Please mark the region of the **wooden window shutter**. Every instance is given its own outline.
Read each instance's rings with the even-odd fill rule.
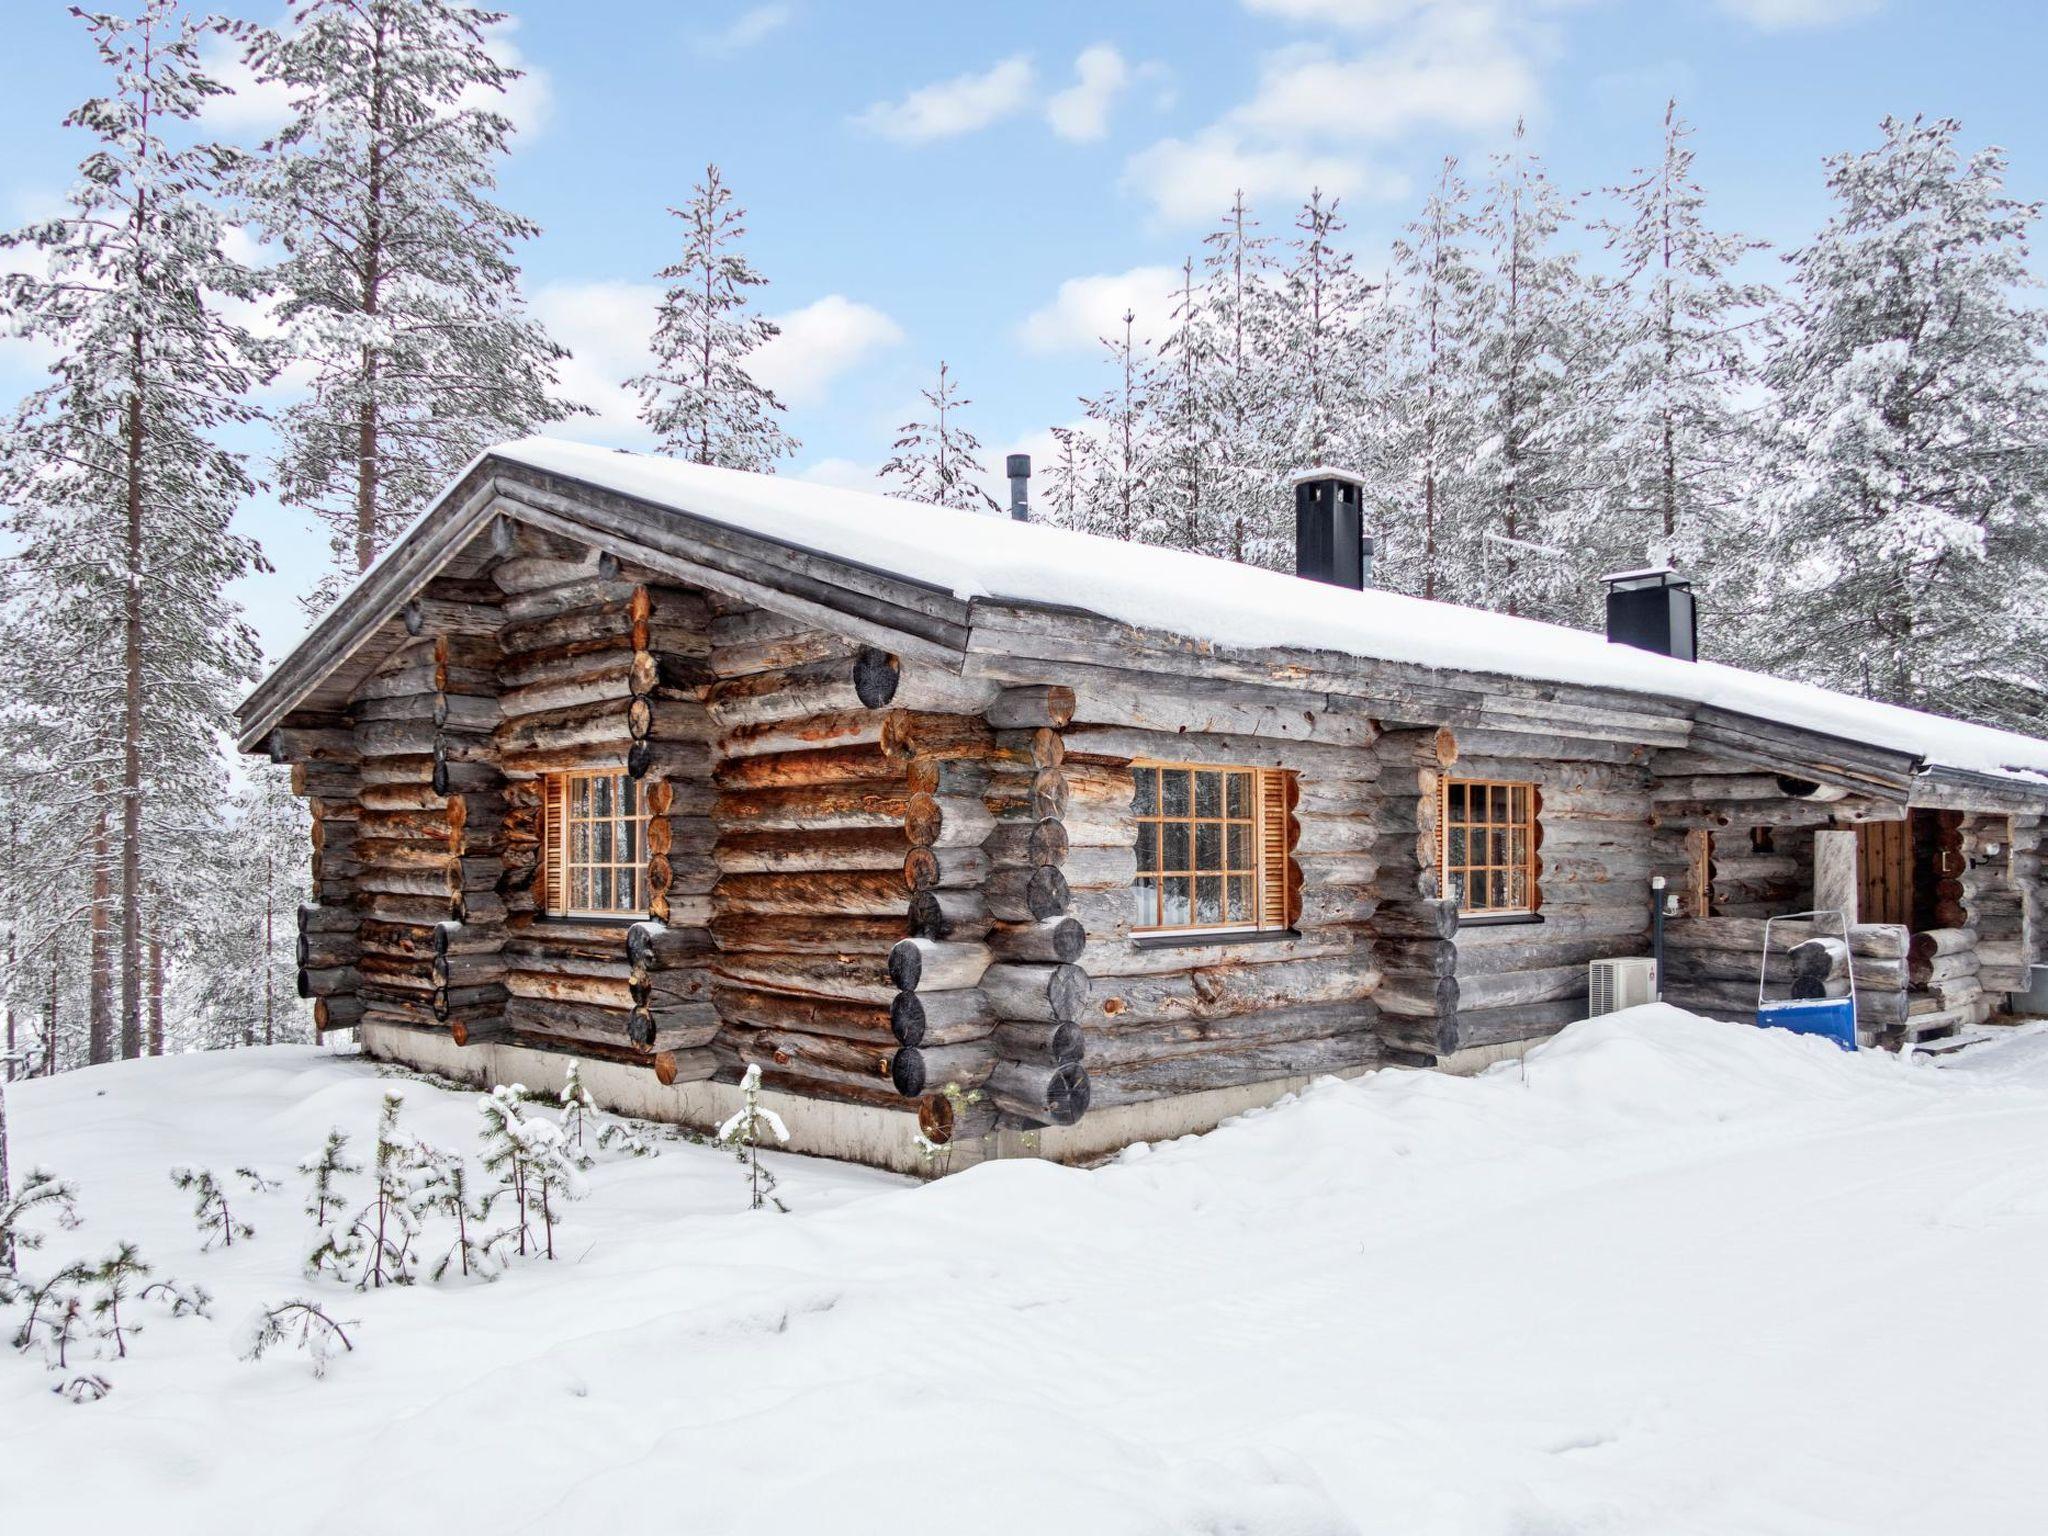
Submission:
[[[550,774],[544,778],[543,799],[541,906],[545,912],[559,913],[567,910],[566,889],[566,851],[564,833],[566,814],[567,778],[560,774]]]
[[[1293,773],[1271,769],[1259,771],[1260,821],[1260,926],[1271,930],[1292,927],[1299,919],[1299,879],[1292,857],[1297,831],[1293,810],[1298,801],[1298,787]]]

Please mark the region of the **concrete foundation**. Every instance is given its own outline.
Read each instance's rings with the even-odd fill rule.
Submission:
[[[1329,1074],[1302,1075],[1091,1110],[1077,1126],[1005,1131],[952,1148],[944,1167],[953,1172],[998,1158],[1035,1157],[1071,1164],[1094,1162],[1137,1142],[1163,1141],[1205,1132],[1234,1116],[1271,1105],[1325,1075],[1352,1078],[1377,1069],[1360,1067]],[[917,1176],[932,1172],[918,1145],[915,1110],[848,1104],[764,1090],[761,1101],[781,1115],[790,1133],[789,1150]],[[487,1088],[518,1082],[539,1093],[559,1093],[571,1056],[501,1042],[460,1047],[442,1034],[368,1024],[360,1029],[364,1054]],[[737,1085],[706,1081],[662,1086],[647,1069],[578,1058],[581,1080],[601,1109],[711,1133],[740,1107]],[[1474,1074],[1497,1061],[1514,1059],[1541,1041],[1531,1040],[1465,1050],[1443,1060],[1438,1069],[1460,1075]]]
[[[517,1082],[537,1092],[559,1093],[570,1061],[577,1060],[581,1080],[600,1108],[624,1115],[712,1132],[742,1106],[737,1085],[704,1081],[661,1086],[650,1070],[498,1042],[459,1047],[444,1035],[399,1027],[366,1024],[359,1029],[364,1054],[473,1084],[484,1089]],[[813,1099],[763,1089],[760,1101],[782,1117],[790,1133],[789,1151],[839,1159],[908,1174],[928,1171],[916,1144],[917,1116],[907,1101],[903,1111]]]

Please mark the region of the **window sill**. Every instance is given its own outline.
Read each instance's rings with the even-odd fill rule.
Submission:
[[[1177,932],[1144,932],[1131,935],[1130,942],[1139,949],[1158,949],[1205,947],[1291,940],[1301,938],[1299,930],[1289,929],[1235,929]]]
[[[1500,914],[1484,914],[1460,915],[1458,926],[1461,930],[1469,928],[1538,925],[1544,923],[1545,919],[1541,913],[1504,913]]]

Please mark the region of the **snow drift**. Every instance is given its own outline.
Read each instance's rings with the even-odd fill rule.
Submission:
[[[12,1089],[19,1166],[45,1162],[80,1184],[87,1228],[53,1235],[48,1258],[133,1237],[159,1267],[217,1292],[220,1320],[153,1324],[102,1403],[67,1405],[30,1361],[0,1361],[6,1528],[134,1522],[173,1531],[509,1529],[881,1532],[934,1524],[994,1532],[1892,1532],[2037,1530],[2048,1500],[2038,1385],[2048,1361],[2040,1278],[2048,1264],[2048,1034],[2023,1035],[1943,1071],[1653,1007],[1574,1026],[1532,1055],[1471,1080],[1394,1070],[1312,1091],[1201,1138],[1134,1150],[1096,1171],[1000,1162],[924,1187],[854,1168],[776,1157],[790,1216],[748,1212],[741,1172],[727,1156],[676,1144],[656,1160],[602,1163],[560,1232],[563,1262],[522,1264],[497,1284],[332,1294],[359,1346],[319,1382],[294,1357],[237,1361],[229,1322],[252,1301],[297,1292],[308,1227],[296,1185],[250,1203],[256,1238],[206,1255],[165,1169],[180,1161],[285,1173],[337,1123],[367,1133],[386,1080],[367,1064],[294,1048],[116,1065]],[[412,1128],[447,1146],[469,1144],[475,1097],[402,1082]]]

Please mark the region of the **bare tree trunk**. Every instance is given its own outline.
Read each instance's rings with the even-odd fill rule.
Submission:
[[[98,1064],[113,1060],[114,1036],[113,1003],[113,944],[109,863],[111,855],[105,802],[102,797],[92,840],[93,869],[89,953],[88,1063]],[[106,787],[103,782],[95,784],[96,793],[104,797]]]
[[[53,1076],[56,1070],[58,1025],[59,977],[58,953],[55,946],[50,947],[49,988],[46,1007],[44,1034],[44,1076]]]
[[[17,1072],[16,1048],[17,1044],[15,1009],[12,985],[16,973],[19,894],[16,887],[18,836],[18,814],[10,809],[6,895],[9,904],[6,972],[9,988],[4,1004],[5,1050],[4,1081],[12,1082]]]
[[[275,886],[271,868],[271,855],[266,847],[265,860],[265,906],[262,933],[264,1033],[264,1044],[275,1044],[273,975]]]
[[[124,706],[122,752],[122,810],[120,856],[121,937],[120,942],[120,1054],[126,1060],[142,1055],[141,814],[142,656],[142,555],[144,418],[141,394],[144,342],[140,331],[133,335],[134,390],[128,405],[127,438],[128,472],[125,545],[124,624]]]
[[[163,1056],[165,1043],[164,1007],[165,968],[161,935],[153,933],[148,944],[149,985],[148,1052],[149,1056]]]
[[[367,218],[362,260],[363,313],[374,318],[379,312],[382,277],[384,146],[382,137],[385,90],[383,59],[385,17],[381,8],[377,11],[368,141]],[[358,452],[355,545],[357,573],[367,570],[377,555],[377,500],[379,484],[379,414],[376,399],[380,360],[374,347],[363,348],[363,398],[358,408],[357,445]]]

